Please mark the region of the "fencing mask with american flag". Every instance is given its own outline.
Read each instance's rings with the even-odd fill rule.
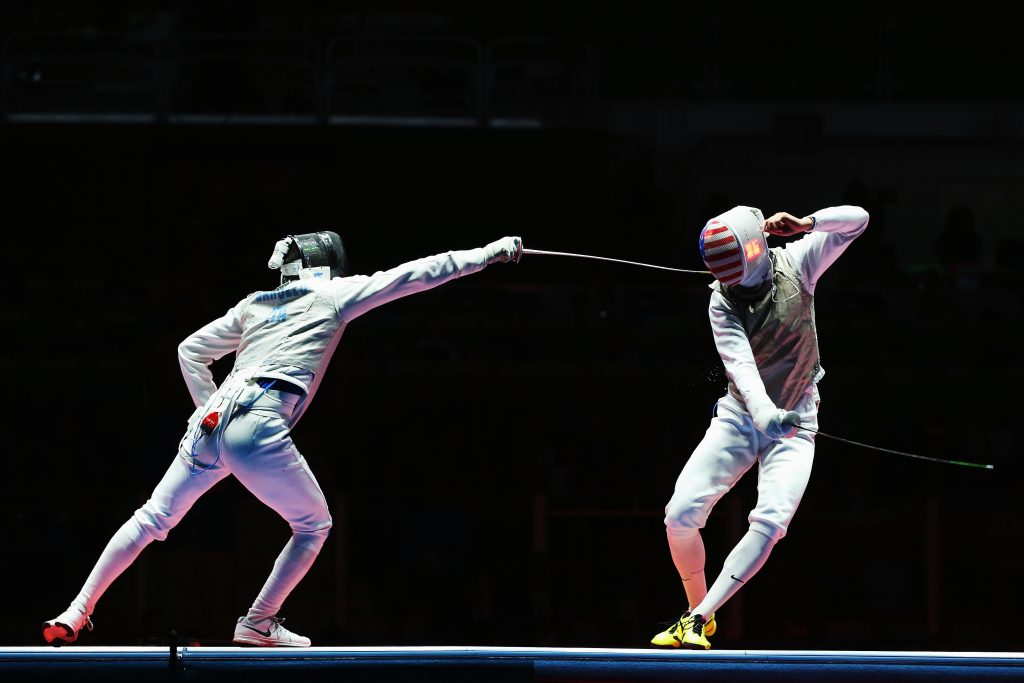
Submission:
[[[765,235],[762,229],[764,219],[761,210],[752,207],[738,206],[710,220],[701,231],[699,244],[702,258],[714,277],[724,285],[733,286],[750,286],[759,284],[769,274],[770,262]]]

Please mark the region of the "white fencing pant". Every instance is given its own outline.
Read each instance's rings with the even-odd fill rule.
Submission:
[[[230,474],[234,475],[248,490],[287,521],[293,535],[277,559],[270,576],[247,615],[254,620],[276,615],[285,599],[306,573],[322,547],[332,524],[326,500],[311,470],[292,442],[287,421],[299,397],[293,394],[246,385],[237,396],[237,405],[250,407],[239,409],[233,418],[213,433],[221,438],[212,444],[209,436],[196,441],[195,467],[191,451],[200,411],[193,418],[177,456],[147,501],[112,537],[73,603],[87,614],[92,614],[96,603],[108,587],[135,559],[150,542],[165,539],[170,531],[185,515],[199,497]]]
[[[773,440],[757,430],[750,415],[738,400],[728,394],[718,402],[716,414],[705,435],[688,460],[677,480],[674,493],[665,510],[665,522],[671,555],[684,585],[690,609],[694,609],[705,599],[707,592],[704,574],[704,547],[699,531],[704,527],[715,504],[759,460],[757,503],[748,516],[751,531],[768,539],[768,548],[750,561],[751,567],[729,567],[744,575],[741,582],[747,581],[760,567],[774,543],[785,535],[809,481],[814,452],[814,434],[801,430],[792,438]],[[819,396],[816,386],[812,386],[794,409],[800,414],[802,425],[817,429],[817,411]],[[714,611],[705,604],[706,616]],[[731,596],[733,589],[721,602]]]

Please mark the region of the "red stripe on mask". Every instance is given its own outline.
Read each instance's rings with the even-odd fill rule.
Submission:
[[[735,260],[739,263],[742,263],[741,255],[738,249],[733,249],[717,254],[707,254],[704,259],[706,264],[710,267],[714,264],[720,264],[723,262],[731,260]]]

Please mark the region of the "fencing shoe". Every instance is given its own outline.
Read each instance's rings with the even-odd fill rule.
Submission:
[[[651,644],[659,647],[678,648],[683,646],[684,634],[687,630],[692,620],[691,612],[687,611],[676,621],[665,630],[652,637]],[[704,624],[703,629],[704,637],[713,635],[717,629],[717,624],[713,614],[711,619]]]
[[[707,637],[717,629],[709,628],[714,622],[714,618],[709,623],[701,614],[693,614],[687,622],[682,628],[682,633],[680,647],[691,649],[699,649],[710,650],[710,645]]]
[[[309,647],[311,643],[310,639],[293,633],[281,625],[284,620],[276,617],[272,617],[251,621],[246,617],[240,617],[237,622],[234,633],[233,642],[240,645],[266,647]]]
[[[43,623],[42,628],[43,637],[47,643],[59,646],[76,642],[79,632],[84,628],[92,632],[93,625],[89,616],[77,606],[72,605],[64,612],[54,619]]]

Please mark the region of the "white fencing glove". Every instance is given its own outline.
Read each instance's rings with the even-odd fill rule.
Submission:
[[[796,434],[800,425],[800,415],[794,411],[788,411],[777,409],[762,409],[752,416],[757,429],[772,439],[790,438]]]
[[[492,242],[484,247],[487,263],[491,264],[499,262],[510,262],[518,263],[521,257],[523,248],[521,237],[504,237],[502,239]]]

